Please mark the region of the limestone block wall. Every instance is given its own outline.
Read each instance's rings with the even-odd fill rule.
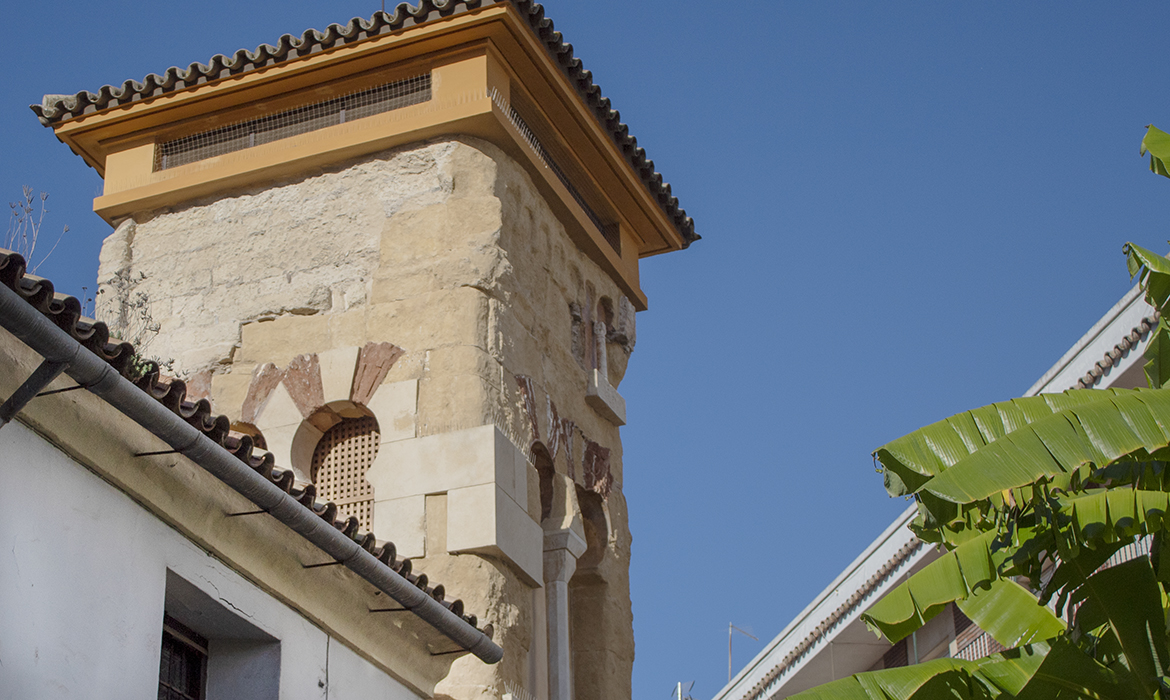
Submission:
[[[171,211],[143,212],[121,224],[104,246],[99,277],[104,315],[130,332],[134,319],[124,312],[145,294],[158,332],[147,354],[174,359],[196,392],[203,392],[242,429],[262,432],[278,456],[296,466],[323,410],[367,410],[383,425],[382,446],[366,477],[374,488],[374,533],[397,543],[401,551],[494,626],[506,659],[494,668],[464,657],[437,691],[440,697],[499,697],[505,681],[545,699],[547,678],[541,563],[542,530],[571,527],[589,542],[570,583],[573,669],[577,699],[629,697],[633,650],[628,574],[630,540],[623,494],[619,427],[585,400],[594,368],[604,367],[611,387],[620,385],[634,342],[633,310],[611,278],[578,249],[522,167],[492,144],[469,138],[415,144],[264,189],[234,193]],[[363,349],[388,344],[397,349],[364,405],[353,369]],[[319,406],[287,385],[312,364],[322,388]],[[534,466],[533,444],[548,457],[557,479],[541,478]],[[561,484],[557,497],[541,485]]]
[[[382,222],[399,211],[441,202],[450,196],[451,179],[442,175],[438,162],[452,146],[437,144],[358,162],[343,170],[318,173],[294,182],[239,193],[175,210],[144,212],[122,222],[103,245],[99,270],[98,316],[120,322],[132,330],[141,324],[135,316],[145,312],[160,329],[148,348],[151,355],[176,361],[176,369],[197,372],[232,363],[241,342],[241,325],[288,315],[308,315],[343,311],[366,304],[370,277],[378,265]]]

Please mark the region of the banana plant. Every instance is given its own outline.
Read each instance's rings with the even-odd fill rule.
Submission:
[[[1147,390],[1081,389],[1002,402],[968,411],[930,425],[878,448],[873,456],[890,495],[915,498],[920,512],[910,527],[925,541],[936,543],[944,553],[876,603],[862,616],[871,629],[893,642],[907,637],[952,603],[1008,650],[979,660],[942,659],[906,667],[857,674],[792,697],[891,700],[958,698],[1034,699],[1071,698],[1170,700],[1170,464],[1170,333],[1163,311],[1170,311],[1170,260],[1130,243],[1124,248],[1131,277],[1137,278],[1160,319],[1146,350]],[[1142,147],[1156,173],[1170,177],[1170,135],[1151,127]],[[1117,551],[1141,538],[1151,538],[1150,555],[1108,566]]]
[[[1021,700],[1092,698],[1099,700],[1132,700],[1136,689],[1123,678],[1085,653],[1076,645],[1064,639],[1058,639],[1050,643],[1037,643],[1009,650],[975,661],[956,659],[940,659],[911,666],[858,674],[791,696],[792,700],[880,700],[1004,699],[1015,698]]]

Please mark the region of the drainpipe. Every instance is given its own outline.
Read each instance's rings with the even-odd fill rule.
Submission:
[[[586,551],[586,542],[572,530],[564,529],[544,533],[543,571],[546,599],[548,631],[548,676],[550,700],[572,700],[571,652],[569,630],[569,602],[568,583],[576,569],[577,560]]]
[[[360,545],[314,513],[116,372],[110,365],[88,350],[9,288],[0,283],[0,324],[46,360],[4,405],[9,410],[23,406],[61,371],[154,435],[324,551],[334,559],[414,613],[452,641],[490,665],[502,659],[502,649],[481,632],[375,558]]]

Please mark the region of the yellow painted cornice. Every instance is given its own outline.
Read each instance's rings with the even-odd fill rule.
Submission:
[[[111,223],[140,212],[181,205],[244,187],[282,180],[334,166],[351,159],[401,145],[444,136],[471,135],[497,144],[525,166],[578,245],[617,279],[638,309],[648,304],[638,282],[638,258],[687,247],[686,240],[576,89],[511,2],[489,5],[215,80],[53,123],[55,134],[105,177],[105,193],[95,200],[95,211]],[[432,95],[429,101],[164,170],[155,170],[157,144],[273,114],[422,74],[432,76]],[[620,236],[620,253],[603,236],[580,202],[553,173],[512,119],[512,106],[523,104],[525,120],[540,126],[540,138],[556,154],[563,171],[573,172],[573,186],[586,197],[612,236]]]

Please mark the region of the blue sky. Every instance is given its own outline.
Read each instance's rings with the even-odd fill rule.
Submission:
[[[1145,124],[1170,125],[1166,36],[1170,5],[1150,2],[708,2],[636,3],[613,0],[549,0],[545,7],[675,190],[704,238],[687,251],[644,261],[642,276],[652,309],[638,316],[638,345],[621,390],[630,405],[623,464],[634,541],[632,579],[636,635],[635,698],[665,700],[676,681],[696,680],[694,697],[710,697],[726,682],[726,625],[731,620],[765,640],[778,633],[905,505],[886,497],[868,454],[883,443],[953,412],[1022,394],[1129,286],[1120,246],[1128,239],[1164,251],[1170,183],[1149,173],[1137,152]],[[123,1],[62,6],[24,2],[9,7],[0,106],[0,198],[15,199],[24,183],[51,193],[50,227],[71,226],[70,235],[40,272],[71,293],[93,285],[99,244],[109,230],[90,210],[101,180],[40,125],[26,106],[45,93],[67,93],[122,81],[378,10],[379,3],[289,1],[272,5],[207,0],[196,5]],[[735,641],[737,669],[761,647],[743,636]]]

